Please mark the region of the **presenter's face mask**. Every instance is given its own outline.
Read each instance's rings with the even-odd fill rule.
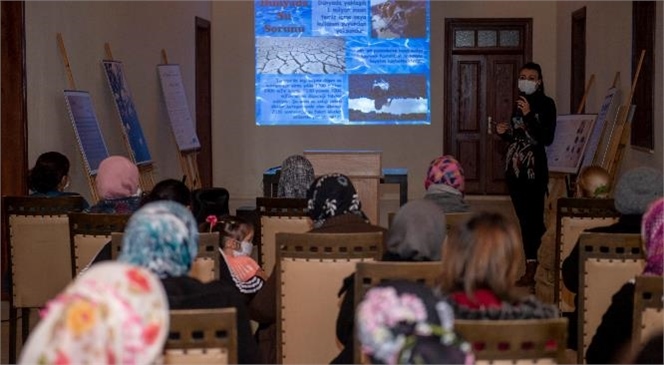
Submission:
[[[536,81],[524,79],[519,79],[518,82],[518,88],[519,90],[527,95],[531,95],[532,94],[536,91],[538,86],[538,82]]]

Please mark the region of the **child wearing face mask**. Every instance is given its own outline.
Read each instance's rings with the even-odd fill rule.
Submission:
[[[253,249],[252,243],[254,232],[253,224],[239,217],[233,216],[225,216],[219,217],[212,215],[206,218],[206,222],[201,227],[201,232],[220,232],[220,246],[219,250],[222,258],[222,267],[224,263],[228,270],[221,269],[221,280],[230,279],[240,292],[246,295],[248,301],[252,298],[254,294],[262,288],[267,277],[265,272],[251,256]]]

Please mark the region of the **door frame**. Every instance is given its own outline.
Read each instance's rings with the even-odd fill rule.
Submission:
[[[197,161],[201,182],[201,186],[205,188],[213,186],[212,139],[212,128],[211,121],[212,117],[211,108],[212,87],[211,80],[211,21],[195,16],[195,77],[196,131],[201,147],[197,157]]]

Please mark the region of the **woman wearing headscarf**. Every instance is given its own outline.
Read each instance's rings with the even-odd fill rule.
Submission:
[[[237,311],[238,355],[239,363],[257,363],[257,347],[251,336],[249,321],[243,299],[233,286],[216,280],[204,283],[188,275],[198,252],[198,240],[199,236],[196,222],[191,212],[185,207],[178,203],[170,201],[157,201],[145,205],[132,215],[125,229],[119,261],[125,262],[147,268],[159,277],[166,291],[171,309],[195,309],[235,307]]]
[[[424,185],[426,190],[425,199],[433,201],[440,206],[445,213],[467,212],[471,209],[464,199],[465,182],[463,169],[458,161],[453,156],[445,155],[432,160],[428,169]]]
[[[110,156],[101,162],[95,179],[97,192],[101,199],[96,204],[88,209],[87,212],[94,213],[123,214],[130,214],[137,210],[140,204],[139,173],[137,166],[128,159],[122,156]]]
[[[306,198],[306,194],[309,187],[314,179],[314,170],[310,161],[305,157],[301,155],[293,155],[288,157],[282,162],[280,176],[278,184],[278,188],[277,197],[284,198],[297,198],[302,199]]]
[[[23,349],[19,364],[152,364],[163,349],[169,326],[169,310],[166,295],[158,278],[146,269],[118,262],[109,262],[94,267],[79,277],[54,299],[48,302],[42,313],[42,318],[31,334],[26,345]]]
[[[454,314],[450,306],[436,298],[431,289],[419,283],[404,281],[392,281],[378,284],[367,292],[357,310],[358,338],[362,348],[362,353],[367,356],[371,364],[474,364],[474,357],[470,351],[470,344],[461,341],[453,331]]]
[[[400,208],[395,217],[387,235],[386,246],[382,261],[421,262],[441,260],[441,252],[446,233],[445,217],[441,209],[435,204],[427,200],[418,200],[409,202]],[[336,364],[352,364],[354,348],[353,335],[355,321],[354,294],[354,287],[355,273],[345,279],[338,295],[343,297],[336,325],[336,334],[339,341],[344,347],[340,353],[332,362]]]
[[[586,363],[610,363],[618,361],[618,355],[629,350],[628,347],[631,339],[633,319],[632,315],[634,307],[635,279],[632,279],[623,285],[619,291],[613,295],[610,306],[605,313],[599,326],[586,352]],[[643,215],[641,227],[641,234],[646,256],[646,263],[642,275],[662,276],[664,260],[664,198],[660,198],[653,203]]]

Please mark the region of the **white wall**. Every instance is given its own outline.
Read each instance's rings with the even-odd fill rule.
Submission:
[[[482,17],[534,18],[534,59],[541,63],[549,80],[555,80],[556,48],[551,46],[556,43],[555,20],[556,2],[488,2],[460,1],[456,2],[432,1],[431,32],[431,88],[432,122],[430,126],[357,126],[335,127],[324,126],[292,127],[256,127],[254,113],[254,61],[253,4],[246,1],[221,1],[212,3],[213,25],[213,87],[214,179],[215,185],[227,187],[231,194],[231,208],[249,202],[262,193],[261,186],[262,173],[266,168],[279,165],[286,156],[308,149],[374,149],[383,150],[383,167],[405,167],[409,169],[409,194],[411,198],[424,195],[423,180],[429,161],[443,152],[444,56],[444,18]],[[556,86],[547,83],[547,90],[554,95]]]
[[[609,1],[605,2],[591,1],[560,1],[558,5],[557,13],[558,87],[557,101],[560,113],[569,113],[569,88],[571,57],[571,13],[586,6],[586,41],[587,45],[586,66],[586,77],[595,74],[595,81],[588,95],[586,109],[587,113],[596,113],[599,109],[608,89],[612,85],[616,72],[620,72],[618,86],[622,93],[622,102],[626,103],[630,90],[633,76],[631,71],[632,3],[627,1]],[[662,106],[662,69],[663,19],[664,7],[662,2],[657,2],[655,65],[655,76],[641,73],[640,78],[654,78],[655,89],[653,113],[654,117],[655,149],[651,153],[627,147],[622,162],[621,171],[643,165],[649,166],[662,170],[663,160],[662,139],[664,141],[662,123],[664,116]]]
[[[89,199],[90,195],[82,160],[79,154],[74,133],[67,113],[62,91],[69,87],[56,42],[56,33],[62,33],[77,88],[91,93],[99,122],[110,153],[128,156],[122,137],[121,126],[100,62],[105,57],[104,42],[110,43],[114,59],[123,61],[127,79],[156,170],[155,180],[171,177],[178,178],[182,176],[177,157],[177,150],[171,134],[155,65],[161,63],[161,48],[167,50],[169,62],[180,64],[191,112],[195,113],[194,93],[195,81],[195,16],[211,20],[211,6],[209,2],[122,2],[118,1],[96,2],[40,2],[26,1],[27,82],[28,86],[28,127],[29,135],[28,152],[29,164],[33,165],[38,155],[45,151],[56,150],[66,154],[72,163],[72,185],[70,190],[80,192]]]

